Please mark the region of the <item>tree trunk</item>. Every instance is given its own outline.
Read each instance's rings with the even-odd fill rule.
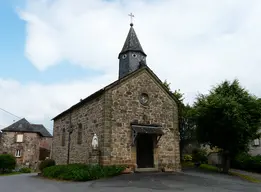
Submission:
[[[230,166],[230,161],[229,152],[228,151],[224,151],[222,155],[222,172],[228,174]]]

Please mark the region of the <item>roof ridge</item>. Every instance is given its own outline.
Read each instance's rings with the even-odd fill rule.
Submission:
[[[144,69],[148,71],[158,82],[159,80],[159,82],[167,93],[178,103],[179,101],[174,95],[170,93],[170,92],[167,88],[155,73],[151,70],[149,66],[145,65],[140,65],[140,68],[128,74],[121,79],[116,80],[104,87],[91,94],[79,102],[73,105],[62,112],[51,119],[52,120],[54,120],[64,114],[65,114],[70,111],[86,102],[88,102],[88,100],[92,100],[92,99],[96,98],[101,95],[108,89],[130,77],[132,75]]]
[[[50,137],[52,136],[45,126],[42,124],[33,124],[28,121],[24,118],[23,118],[18,121],[8,126],[1,130],[4,132],[27,132],[38,133],[44,137]]]

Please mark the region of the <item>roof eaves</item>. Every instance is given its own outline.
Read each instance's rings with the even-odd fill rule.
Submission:
[[[180,102],[168,89],[163,83],[151,69],[146,65],[144,66],[143,66],[137,70],[130,73],[122,78],[115,81],[103,88],[92,94],[76,104],[72,106],[68,109],[64,111],[58,115],[56,116],[52,119],[50,120],[54,120],[66,114],[76,108],[84,104],[85,103],[94,99],[101,95],[107,90],[113,87],[118,84],[127,79],[134,74],[138,73],[140,71],[145,69],[146,70],[156,79],[163,88],[171,97],[172,98],[179,104]]]
[[[94,99],[101,95],[102,95],[103,91],[104,93],[105,88],[104,88],[102,89],[101,89],[87,97],[76,104],[72,106],[58,115],[56,116],[52,119],[50,120],[54,120],[63,115],[82,105],[85,103]]]
[[[137,70],[130,73],[124,77],[113,82],[103,88],[92,94],[76,104],[72,106],[58,115],[56,116],[52,119],[50,120],[54,120],[69,112],[78,107],[89,101],[90,101],[96,98],[101,95],[107,90],[113,87],[123,81],[127,78],[131,76],[132,74],[136,73],[141,70],[143,69],[141,68]]]

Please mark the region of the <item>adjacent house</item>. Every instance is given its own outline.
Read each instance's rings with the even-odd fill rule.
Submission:
[[[252,143],[250,147],[250,149],[249,153],[254,156],[257,155],[261,155],[261,148],[260,141],[261,143],[261,138],[256,138],[258,139],[255,139]]]
[[[39,124],[32,124],[28,122],[25,118],[22,119],[3,129],[2,130],[0,142],[0,153],[4,153],[13,154],[16,158],[18,166],[27,166],[32,168],[36,168],[39,161],[44,159],[50,156],[50,153],[52,141],[52,136],[43,125]]]

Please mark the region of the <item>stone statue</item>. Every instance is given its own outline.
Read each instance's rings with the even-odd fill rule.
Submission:
[[[92,141],[92,146],[95,151],[98,147],[98,138],[96,134],[94,134]]]

